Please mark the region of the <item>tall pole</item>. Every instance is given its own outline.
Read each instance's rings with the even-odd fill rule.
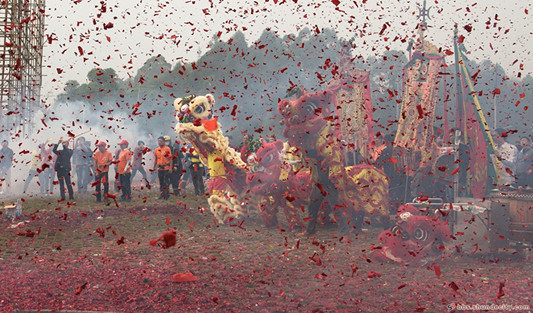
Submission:
[[[427,30],[427,25],[426,18],[427,16],[427,19],[431,19],[429,15],[431,7],[427,8],[426,5],[426,0],[424,0],[422,9],[419,6],[419,18],[422,18],[422,22],[419,25],[419,29],[420,41],[423,47],[424,43],[424,39],[425,41],[424,34],[425,30]]]
[[[494,92],[493,95],[493,118],[494,116],[493,123],[493,129],[496,129],[497,127],[497,105],[496,96],[496,92]],[[496,88],[496,82],[495,82],[493,90],[497,89]]]
[[[454,35],[454,54],[455,58],[456,92],[456,128],[462,130],[463,143],[467,144],[468,142],[467,133],[466,135],[465,127],[462,127],[465,121],[464,112],[463,85],[460,72],[459,64],[459,60],[458,37],[458,33],[457,24],[455,24]]]

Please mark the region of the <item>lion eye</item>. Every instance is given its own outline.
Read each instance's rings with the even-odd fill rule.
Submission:
[[[273,160],[273,156],[274,155],[270,154],[266,156],[264,161],[267,162],[271,162]]]
[[[428,237],[428,232],[423,229],[419,228],[416,228],[413,235],[414,239],[421,241],[425,241]]]
[[[317,106],[313,103],[309,103],[305,105],[305,110],[307,114],[314,114],[317,108]]]
[[[198,106],[197,106],[194,111],[196,114],[200,114],[204,112],[205,110],[205,108],[203,104],[202,104]]]

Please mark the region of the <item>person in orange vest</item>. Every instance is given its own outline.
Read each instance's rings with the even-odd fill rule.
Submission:
[[[96,196],[97,202],[101,202],[102,200],[101,186],[103,183],[104,189],[104,197],[106,205],[109,205],[109,200],[106,195],[109,193],[109,168],[111,163],[113,159],[111,152],[107,151],[106,147],[107,147],[106,143],[102,141],[98,141],[96,145],[98,149],[93,155],[95,172],[96,174],[95,180],[96,188]]]
[[[131,163],[132,155],[131,151],[127,148],[129,144],[127,140],[122,140],[119,144],[121,150],[118,157],[117,170],[119,177],[120,186],[119,187],[122,191],[121,201],[131,202]]]
[[[170,173],[172,172],[172,153],[170,147],[167,146],[165,142],[165,138],[162,136],[158,138],[158,146],[154,152],[155,160],[153,168],[149,171],[154,172],[157,166],[160,185],[160,195],[158,200],[167,200],[169,197]]]

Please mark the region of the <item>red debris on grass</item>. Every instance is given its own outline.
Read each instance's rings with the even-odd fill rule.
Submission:
[[[198,281],[198,278],[191,273],[190,272],[188,273],[182,273],[174,274],[172,278],[173,278],[173,282],[181,283],[184,282],[194,282]]]
[[[172,230],[171,231],[165,232],[159,237],[160,238],[150,240],[150,245],[155,246],[157,245],[159,241],[163,242],[158,245],[164,249],[168,249],[176,244],[176,232]]]

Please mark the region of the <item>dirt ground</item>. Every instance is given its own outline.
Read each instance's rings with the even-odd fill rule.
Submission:
[[[285,229],[266,229],[257,217],[226,225],[218,225],[208,211],[206,199],[187,194],[164,202],[155,200],[156,192],[142,194],[131,203],[107,206],[95,203],[92,197],[80,197],[75,205],[59,203],[53,198],[25,199],[23,218],[13,221],[0,217],[0,312],[43,312],[64,311],[120,312],[443,312],[456,305],[528,305],[533,309],[533,262],[524,260],[522,254],[509,252],[496,255],[482,253],[457,255],[434,266],[420,267],[374,262],[370,257],[371,249],[378,245],[377,238],[382,229],[369,223],[367,232],[357,237],[337,239],[335,226],[321,227],[315,237],[301,237]],[[152,246],[148,243],[168,229],[177,231],[178,244],[168,250]],[[198,278],[197,282],[173,282],[173,274],[191,273]]]

